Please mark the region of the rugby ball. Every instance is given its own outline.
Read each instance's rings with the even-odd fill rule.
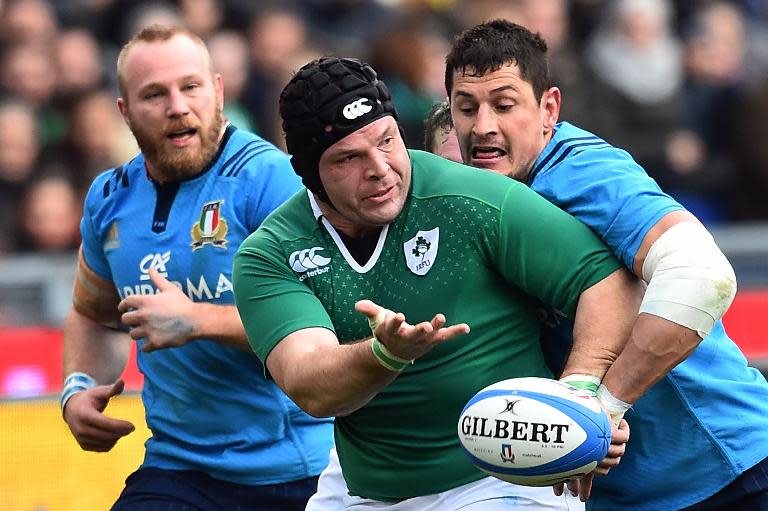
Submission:
[[[505,481],[526,486],[548,486],[581,476],[592,471],[605,456],[610,444],[611,428],[608,416],[603,412],[597,400],[587,392],[562,382],[545,378],[527,377],[504,380],[484,388],[471,398],[461,413],[458,423],[458,434],[462,447],[474,465],[485,473]]]

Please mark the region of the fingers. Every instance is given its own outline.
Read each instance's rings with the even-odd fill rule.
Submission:
[[[65,420],[77,441],[84,450],[102,452],[110,450],[120,438],[129,434],[136,429],[131,422],[106,416],[102,413],[108,403],[110,398],[121,393],[124,389],[124,380],[117,380],[114,384],[95,387],[86,391],[78,393],[71,397],[65,409]]]
[[[562,496],[564,492],[565,484],[563,483],[558,483],[553,486],[553,491],[556,496]]]
[[[111,449],[119,439],[133,432],[135,428],[131,422],[123,420],[112,418],[102,414],[85,417],[77,426],[76,431],[73,427],[73,434],[82,448],[89,451],[101,452],[105,452]]]
[[[361,300],[355,303],[355,309],[356,311],[365,315],[371,320],[375,319],[379,312],[381,307],[376,304],[370,300]]]
[[[129,334],[132,339],[137,340],[147,337],[148,335],[147,329],[143,327],[135,327],[130,329]]]
[[[138,309],[137,307],[133,307],[127,312],[123,313],[120,319],[123,325],[130,327],[134,327],[141,324],[143,315]]]
[[[592,488],[594,476],[594,471],[581,477],[579,481],[578,495],[581,502],[586,502],[590,496]]]
[[[458,336],[466,334],[470,332],[470,328],[468,324],[464,323],[454,325],[447,327],[443,327],[438,333],[439,341],[442,342],[452,339]]]
[[[626,445],[630,436],[630,430],[629,425],[626,420],[622,419],[618,426],[612,424],[611,444],[605,457],[594,471],[600,475],[605,475],[609,472],[611,468],[620,464],[621,458],[625,453]]]
[[[116,396],[120,394],[124,391],[125,385],[124,380],[120,378],[114,382],[111,386],[107,386],[107,397],[108,399],[112,397]]]
[[[158,290],[163,291],[175,286],[154,268],[150,268],[148,273],[152,282],[157,288]]]
[[[125,298],[119,302],[118,306],[118,310],[121,314],[125,314],[134,309],[139,309],[143,299],[143,295],[130,295]]]

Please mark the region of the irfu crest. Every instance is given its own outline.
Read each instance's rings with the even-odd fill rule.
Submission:
[[[437,253],[439,240],[439,226],[429,231],[418,231],[415,236],[404,244],[404,252],[407,266],[414,274],[422,276],[426,274],[434,265]]]

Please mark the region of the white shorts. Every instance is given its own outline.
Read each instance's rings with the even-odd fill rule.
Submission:
[[[504,482],[493,477],[489,477],[437,494],[415,497],[395,503],[391,503],[362,498],[349,495],[336,452],[334,447],[331,451],[329,465],[320,475],[317,492],[308,502],[306,511],[491,511],[513,511],[518,509],[552,511],[584,511],[585,505],[576,497],[571,496],[566,489],[563,496],[555,496],[551,487],[527,487]]]

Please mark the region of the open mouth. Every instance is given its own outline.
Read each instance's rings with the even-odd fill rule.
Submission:
[[[167,135],[169,139],[174,140],[182,140],[187,139],[193,136],[197,133],[197,130],[193,128],[184,128],[186,129],[177,130],[172,132]]]
[[[493,146],[473,146],[471,153],[473,160],[493,160],[501,158],[506,157],[507,152],[500,148]]]

